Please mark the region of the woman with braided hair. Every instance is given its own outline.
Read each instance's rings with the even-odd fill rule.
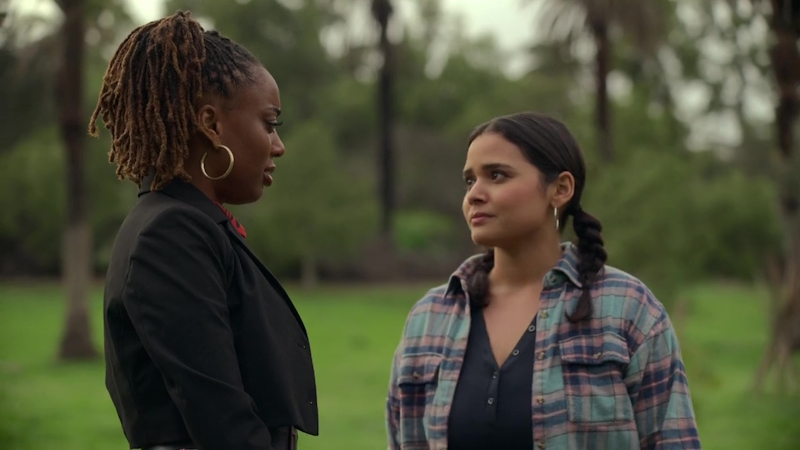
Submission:
[[[96,109],[90,123],[90,133],[97,135],[96,121],[99,116],[113,137],[109,160],[117,165],[117,175],[138,185],[139,198],[119,229],[108,270],[104,296],[106,384],[131,448],[158,449],[267,450],[296,448],[297,429],[316,436],[318,429],[315,380],[307,333],[295,308],[278,281],[248,248],[244,227],[222,205],[254,203],[271,183],[276,160],[286,152],[277,131],[281,106],[278,86],[270,73],[245,48],[214,31],[206,31],[184,11],[136,28],[122,43],[108,65]]]
[[[468,259],[454,272],[447,283],[428,292],[411,310],[393,361],[387,404],[389,449],[467,450],[472,449],[700,449],[686,376],[676,336],[665,309],[640,280],[607,265],[600,222],[580,207],[586,176],[585,164],[576,140],[560,121],[536,113],[520,113],[494,119],[478,127],[471,135],[463,174],[466,187],[463,209],[474,242],[491,250]],[[571,217],[578,244],[561,243],[560,234]]]

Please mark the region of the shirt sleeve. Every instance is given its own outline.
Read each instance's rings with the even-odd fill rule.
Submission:
[[[244,390],[231,328],[226,292],[228,267],[232,265],[233,253],[225,247],[228,242],[217,225],[201,212],[192,210],[169,210],[158,215],[140,236],[131,258],[126,296],[124,302],[133,325],[147,353],[161,373],[168,392],[181,415],[196,448],[213,448],[235,450],[272,450],[270,431],[257,415],[254,401]]]
[[[400,412],[400,402],[397,382],[402,348],[399,345],[395,352],[392,363],[388,394],[386,405],[386,420],[388,443],[388,450],[398,450],[401,448],[398,439],[399,434]]]
[[[676,335],[664,311],[644,341],[635,352],[628,367],[626,378],[634,408],[641,448],[657,450],[676,449],[701,449],[685,368]]]

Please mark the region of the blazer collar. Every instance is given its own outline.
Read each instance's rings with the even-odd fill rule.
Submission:
[[[218,223],[223,223],[229,220],[223,209],[216,204],[198,189],[189,183],[177,179],[170,182],[162,188],[159,192],[193,206],[206,214]],[[152,183],[155,178],[155,172],[151,171],[149,175],[142,180],[138,195],[140,197],[150,192]]]
[[[252,251],[247,244],[243,235],[236,228],[222,208],[191,184],[178,180],[174,180],[165,185],[159,192],[200,209],[218,223],[222,224],[247,253],[264,275],[272,286],[287,303],[303,331],[307,335],[306,329],[298,312],[281,284]],[[155,177],[154,171],[147,177],[143,179],[139,191],[139,197],[151,192],[151,184]]]

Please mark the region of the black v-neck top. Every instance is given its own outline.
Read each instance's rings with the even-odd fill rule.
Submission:
[[[532,383],[535,347],[535,317],[501,368],[498,366],[492,351],[482,309],[474,308],[472,314],[472,321],[464,360],[452,403],[448,428],[448,450],[484,450],[488,449],[521,450],[530,450],[533,446],[532,413]]]

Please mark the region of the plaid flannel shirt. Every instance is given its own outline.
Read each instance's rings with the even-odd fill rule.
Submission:
[[[607,265],[592,288],[594,312],[592,318],[576,325],[569,323],[564,315],[574,309],[582,290],[577,269],[577,249],[571,244],[564,244],[562,260],[545,276],[537,323],[534,370],[532,381],[532,419],[535,449],[594,449],[603,450],[650,449],[701,449],[691,399],[677,338],[664,307],[641,281]],[[405,325],[402,339],[394,355],[386,409],[389,450],[446,449],[450,408],[464,358],[470,327],[470,309],[465,282],[476,266],[477,256],[469,259],[452,275],[448,284],[432,289],[412,308]]]

